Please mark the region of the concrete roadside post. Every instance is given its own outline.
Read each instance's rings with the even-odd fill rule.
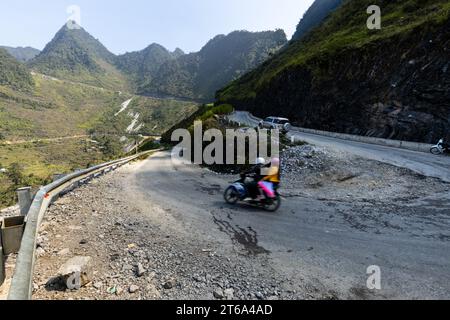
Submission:
[[[31,187],[25,187],[17,190],[18,199],[20,211],[21,216],[26,216],[31,206],[32,201],[31,194]]]
[[[25,216],[18,216],[14,217],[10,217],[4,218],[3,223],[1,227],[1,236],[2,240],[3,254],[7,256],[13,253],[17,253],[20,249],[25,223]]]

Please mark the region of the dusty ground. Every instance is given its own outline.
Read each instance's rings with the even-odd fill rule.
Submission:
[[[298,196],[316,199],[320,201],[330,201],[340,203],[351,202],[353,206],[351,212],[342,212],[346,220],[357,228],[364,230],[371,229],[380,232],[381,226],[387,227],[392,232],[403,228],[400,221],[406,219],[429,219],[429,223],[435,223],[442,227],[442,233],[435,236],[446,238],[447,233],[446,229],[450,220],[450,183],[444,183],[437,179],[425,177],[409,170],[366,159],[323,147],[307,145],[291,148],[283,155],[284,169],[284,188],[283,195],[287,197],[294,197]],[[387,215],[373,215],[373,207],[391,213]],[[418,235],[419,230],[415,230],[414,234]]]
[[[6,300],[8,296],[9,289],[11,284],[11,280],[13,275],[17,256],[16,254],[13,254],[8,257],[5,257],[5,279],[4,283],[0,286],[0,300]]]
[[[368,202],[381,201],[388,203],[405,202],[410,202],[421,197],[438,193],[444,196],[450,191],[450,184],[443,183],[437,179],[424,177],[407,169],[384,164],[380,162],[368,160],[357,156],[352,156],[345,152],[341,152],[323,147],[307,145],[290,148],[282,157],[284,165],[284,186],[290,195],[296,190],[310,196],[340,199],[351,198],[355,201],[364,201]]]
[[[113,173],[98,179],[57,201],[48,212],[40,232],[37,264],[34,280],[34,299],[207,299],[220,298],[243,299],[331,299],[450,298],[448,257],[450,246],[449,222],[450,210],[449,184],[423,177],[406,170],[322,148],[306,146],[293,149],[284,158],[283,188],[284,204],[275,216],[247,206],[229,207],[222,202],[222,191],[234,177],[218,175],[195,167],[174,167],[163,153],[150,160],[124,167]],[[95,274],[90,284],[78,291],[65,290],[54,278],[59,267],[74,255],[91,256],[95,264]],[[365,268],[373,263],[382,266],[385,284],[382,291],[373,293],[364,288],[366,279]],[[142,276],[137,275],[138,263],[146,270]]]
[[[253,265],[264,266],[268,257],[223,249],[219,242],[204,242],[186,234],[168,233],[159,225],[153,223],[140,208],[121,196],[122,182],[130,168],[124,169],[95,181],[88,185],[57,201],[48,212],[40,232],[37,264],[34,282],[34,299],[211,299],[225,295],[225,289],[236,288],[229,295],[234,298],[249,299],[264,297],[273,299],[298,297],[305,298],[310,297],[305,292],[297,293],[285,289],[290,283],[289,279],[279,277],[274,270],[257,268]],[[79,291],[67,291],[52,279],[61,265],[69,258],[76,255],[93,257],[95,261],[95,274],[91,284]],[[153,214],[161,216],[156,219],[161,222],[170,210],[156,205],[152,207]],[[137,266],[140,262],[146,271],[140,278],[137,274]],[[132,294],[128,291],[132,285],[138,286],[139,290]],[[63,255],[57,254],[64,249],[70,249],[69,253]]]

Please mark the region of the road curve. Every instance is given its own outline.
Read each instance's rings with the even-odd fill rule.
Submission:
[[[448,299],[450,294],[450,241],[443,235],[448,233],[450,205],[450,200],[425,208],[413,204],[400,214],[391,212],[387,208],[371,207],[369,214],[359,218],[375,223],[376,229],[362,230],[349,223],[349,216],[358,216],[351,199],[335,201],[299,196],[283,199],[283,206],[277,214],[269,213],[243,205],[232,207],[225,204],[222,197],[223,190],[234,177],[218,175],[193,165],[181,165],[172,163],[169,152],[162,152],[139,164],[133,173],[128,175],[123,183],[131,189],[122,194],[141,199],[143,208],[149,211],[153,203],[158,203],[169,209],[171,217],[166,224],[169,229],[175,223],[180,230],[206,242],[213,239],[223,246],[246,250],[250,254],[267,255],[270,267],[294,282],[329,292],[342,299],[384,299],[403,298],[407,299],[428,298]],[[382,290],[373,292],[366,289],[367,268],[372,265],[380,266],[382,273]],[[395,218],[398,225],[394,230],[386,222]]]
[[[300,132],[294,129],[289,136],[295,136],[296,139],[300,139],[313,144],[336,149],[369,159],[409,169],[420,174],[430,177],[438,178],[446,182],[450,182],[450,157],[446,156],[435,156],[431,154],[366,143],[351,141],[335,138]],[[232,120],[249,126],[256,127],[259,122],[247,112],[238,111],[228,117]]]
[[[57,142],[67,140],[76,139],[87,138],[90,136],[88,135],[76,135],[72,136],[61,137],[51,138],[47,138],[39,139],[27,140],[7,141],[5,141],[1,142],[5,145],[11,145],[26,144],[30,143],[47,142]]]

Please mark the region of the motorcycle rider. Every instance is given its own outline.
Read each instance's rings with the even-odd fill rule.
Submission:
[[[443,139],[442,140],[442,148],[446,150],[450,150],[450,144],[447,143],[445,138]]]
[[[259,191],[258,184],[264,177],[262,174],[262,169],[266,164],[266,160],[262,157],[260,157],[256,159],[256,164],[249,170],[242,173],[241,174],[242,179],[246,176],[252,176],[253,180],[250,182],[246,183],[246,186],[248,190],[249,194],[252,199],[256,199],[259,195]]]
[[[280,159],[276,157],[274,157],[271,161],[269,168],[265,175],[258,184],[258,185],[261,189],[265,191],[264,196],[262,197],[268,196],[272,198],[276,197],[275,196],[275,192],[277,189],[279,185],[280,181]]]

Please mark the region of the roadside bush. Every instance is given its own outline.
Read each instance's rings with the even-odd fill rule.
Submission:
[[[12,163],[8,168],[7,175],[8,177],[15,186],[18,186],[22,184],[24,180],[24,177],[22,173],[22,167],[20,164],[16,163]]]
[[[233,106],[229,104],[224,104],[217,106],[212,109],[213,114],[222,115],[228,114],[233,112],[234,110]]]

